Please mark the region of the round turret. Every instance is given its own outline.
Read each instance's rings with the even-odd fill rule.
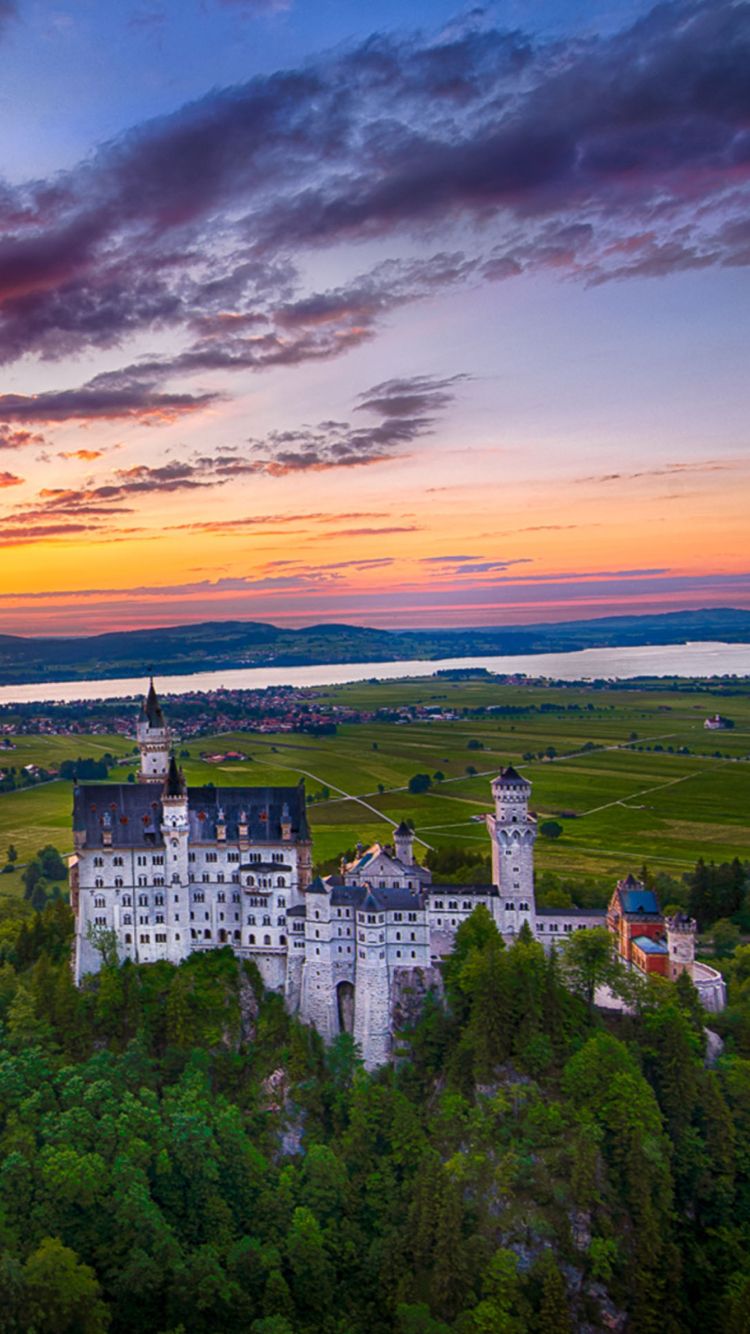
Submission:
[[[695,939],[697,927],[697,922],[680,910],[673,916],[665,919],[669,960],[669,978],[673,981],[683,972],[688,972],[692,978],[695,959]]]

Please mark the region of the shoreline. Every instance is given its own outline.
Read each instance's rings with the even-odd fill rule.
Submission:
[[[473,655],[464,657],[353,663],[325,663],[301,666],[234,667],[186,674],[155,671],[161,695],[170,696],[226,690],[263,690],[276,687],[311,688],[349,684],[371,680],[388,681],[433,677],[442,672],[482,670],[491,675],[569,682],[610,681],[673,677],[680,679],[750,678],[750,643],[726,643],[719,641],[695,641],[669,645],[634,645],[512,655]],[[141,676],[18,683],[0,686],[0,705],[28,703],[68,703],[140,698],[148,675]]]

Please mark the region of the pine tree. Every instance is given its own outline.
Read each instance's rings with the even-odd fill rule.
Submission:
[[[546,1260],[540,1308],[535,1323],[535,1334],[572,1334],[573,1327],[571,1322],[566,1287],[560,1270],[550,1254]]]

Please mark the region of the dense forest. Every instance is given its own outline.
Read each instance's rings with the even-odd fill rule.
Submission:
[[[581,932],[566,957],[545,953],[527,932],[508,948],[481,907],[459,930],[455,952],[445,966],[445,1001],[433,998],[415,1029],[400,1035],[393,1064],[372,1076],[363,1072],[348,1034],[325,1051],[315,1033],[287,1017],[280,997],[264,992],[257,970],[224,950],[193,957],[183,965],[120,966],[104,941],[102,972],[77,991],[69,969],[72,914],[62,898],[39,911],[7,899],[0,920],[0,1332],[150,1334],[546,1334],[607,1329],[640,1334],[750,1330],[750,1063],[732,1037],[715,1069],[706,1069],[704,1017],[689,979],[630,986],[628,1015],[602,1016],[590,1002],[593,984],[610,965],[599,932]],[[740,967],[738,998],[750,970]]]

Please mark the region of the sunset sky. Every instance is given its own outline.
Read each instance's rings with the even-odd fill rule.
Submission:
[[[0,633],[68,634],[197,620],[252,618],[290,626],[331,621],[399,627],[515,623],[719,605],[750,606],[748,311],[750,307],[750,4],[533,3],[470,6],[407,0],[0,0],[0,358]]]

